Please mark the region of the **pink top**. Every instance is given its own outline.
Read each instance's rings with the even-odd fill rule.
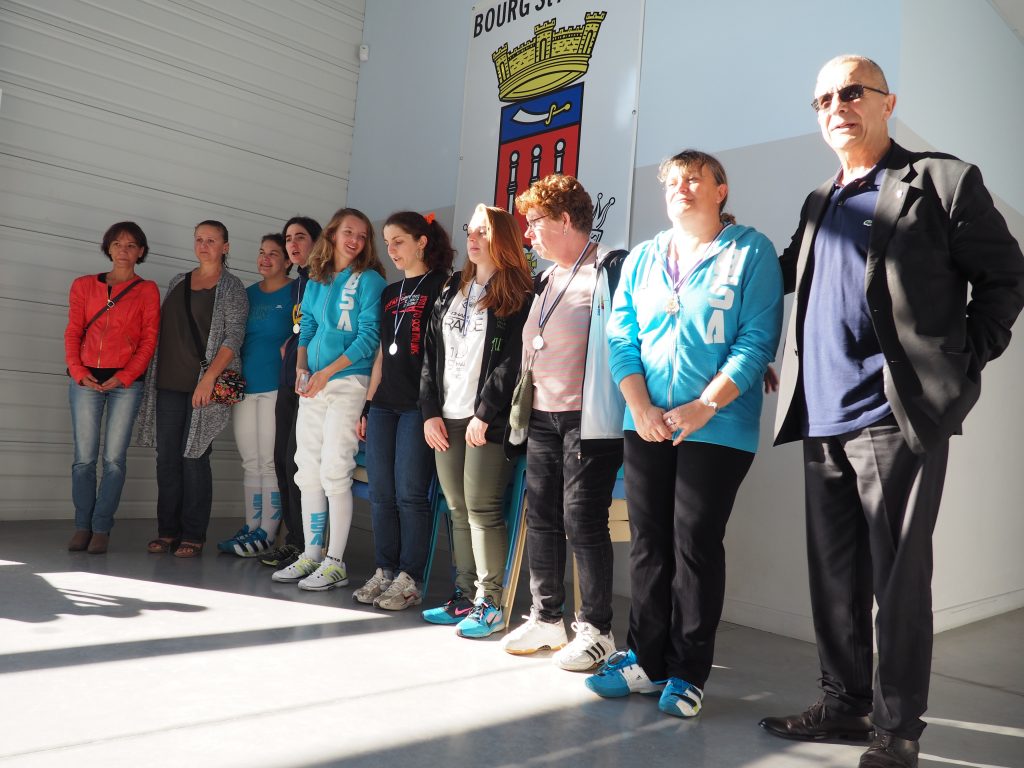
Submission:
[[[572,273],[572,268],[554,267],[548,277],[544,292],[535,298],[523,332],[524,366],[533,358],[534,394],[533,409],[549,412],[581,411],[583,382],[590,323],[592,299],[596,284],[597,274],[595,256],[589,254],[545,324],[543,349],[534,351],[533,340],[538,334],[541,308],[548,312]]]

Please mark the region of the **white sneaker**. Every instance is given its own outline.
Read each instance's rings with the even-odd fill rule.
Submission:
[[[505,637],[502,643],[502,648],[508,653],[515,655],[529,655],[543,649],[558,650],[567,644],[568,640],[563,621],[547,622],[541,620],[536,613],[531,612],[530,616],[526,617],[527,621]]]
[[[315,572],[298,582],[298,588],[309,591],[324,591],[347,585],[349,581],[345,564],[333,557],[327,556]]]
[[[606,635],[599,632],[597,628],[587,622],[573,622],[572,629],[576,634],[575,638],[558,653],[554,657],[554,663],[565,670],[582,672],[594,669],[606,660],[615,650],[615,644],[611,631]]]
[[[374,602],[374,606],[387,610],[397,611],[422,602],[421,592],[417,587],[414,579],[402,570],[389,586]]]
[[[377,598],[381,595],[391,586],[392,578],[386,575],[382,568],[377,568],[375,574],[368,579],[364,585],[353,592],[353,599],[364,604],[374,604]]]
[[[272,580],[280,582],[296,582],[308,576],[317,570],[319,563],[309,558],[301,557],[290,565],[273,573]]]

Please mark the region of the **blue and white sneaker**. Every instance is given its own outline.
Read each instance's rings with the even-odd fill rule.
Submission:
[[[659,700],[659,709],[663,712],[670,715],[683,718],[695,717],[701,710],[703,693],[701,689],[679,678],[669,677]]]
[[[263,528],[258,528],[236,539],[233,548],[234,554],[246,558],[255,557],[267,551],[271,548],[272,544],[268,539],[267,533]]]
[[[652,681],[640,665],[633,650],[627,649],[614,652],[595,674],[588,677],[585,681],[586,686],[592,691],[605,698],[625,697],[632,693],[644,695],[660,695],[666,681]]]
[[[441,625],[457,625],[471,613],[474,607],[473,602],[465,596],[461,589],[457,587],[452,596],[444,605],[422,611],[422,618],[429,623]]]
[[[460,637],[472,639],[484,638],[505,628],[505,622],[502,611],[493,601],[491,597],[485,597],[478,600],[467,617],[458,623],[456,627],[456,634]]]
[[[250,533],[250,527],[245,523],[233,536],[217,543],[217,549],[221,552],[230,554],[234,554],[234,545],[244,537]]]

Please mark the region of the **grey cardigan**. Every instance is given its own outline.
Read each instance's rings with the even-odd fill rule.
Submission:
[[[249,307],[247,294],[241,281],[224,268],[216,287],[211,324],[206,351],[206,359],[212,361],[221,347],[230,348],[235,354],[227,369],[241,371],[239,354],[244,338]],[[212,404],[192,411],[184,457],[197,458],[203,455],[212,442],[227,425],[230,417],[230,405]],[[153,356],[146,374],[143,397],[137,422],[137,443],[142,446],[155,446],[156,376],[159,352]],[[170,280],[167,296],[184,280],[186,273],[180,273]]]

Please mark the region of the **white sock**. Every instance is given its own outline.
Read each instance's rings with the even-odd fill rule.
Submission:
[[[324,533],[328,515],[328,505],[326,496],[321,491],[312,493],[301,491],[302,515],[305,543],[304,557],[318,562],[322,559],[323,549]]]
[[[245,486],[244,491],[246,510],[246,522],[250,531],[254,531],[261,526],[263,514],[263,502],[264,496],[259,486]]]
[[[327,497],[331,532],[328,550],[328,555],[342,562],[353,515],[353,498],[350,490],[341,494]]]
[[[266,514],[263,515],[262,526],[267,535],[267,540],[270,544],[274,542],[281,518],[282,514],[280,493],[276,484],[274,485],[264,486],[262,490],[263,504]]]

